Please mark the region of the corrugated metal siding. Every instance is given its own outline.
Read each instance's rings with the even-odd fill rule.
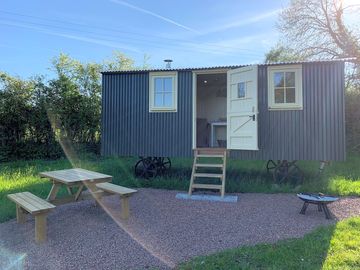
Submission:
[[[303,75],[302,74],[303,83],[303,110],[275,111],[269,111],[267,108],[267,66],[259,66],[258,92],[259,104],[259,151],[231,151],[231,157],[243,159],[254,159],[265,160],[269,159],[280,160],[345,160],[345,129],[344,96],[344,63],[306,63],[302,65]]]
[[[177,112],[169,112],[163,113],[149,112],[149,78],[148,73],[124,74],[115,74],[103,75],[103,93],[102,136],[102,155],[138,156],[192,156],[192,71],[185,72],[178,72],[178,105]]]
[[[254,159],[265,160],[269,159],[306,160],[345,160],[345,124],[344,101],[344,62],[325,62],[323,63],[303,63],[303,110],[283,111],[269,111],[267,104],[267,65],[259,66],[258,86],[259,118],[259,151],[231,151],[231,157],[243,159]],[[103,75],[102,154],[107,155],[136,156],[140,155],[149,156],[192,156],[192,71],[180,71],[178,75],[178,113],[149,113],[148,73],[123,73]]]

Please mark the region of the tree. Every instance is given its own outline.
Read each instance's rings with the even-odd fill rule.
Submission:
[[[342,1],[334,0],[293,0],[288,8],[284,9],[280,15],[280,20],[278,26],[285,38],[287,44],[297,52],[307,57],[316,58],[324,57],[339,58],[344,58],[357,57],[360,62],[360,35],[353,29],[346,25],[344,19],[344,12],[349,9],[358,10],[355,6],[348,6],[344,7]]]
[[[343,1],[335,0],[293,0],[288,8],[286,8],[281,12],[278,27],[283,36],[281,43],[292,49],[294,53],[304,59],[337,58],[355,58],[353,68],[349,73],[348,79],[359,84],[360,82],[360,33],[354,24],[346,24],[345,15],[356,14],[360,9],[360,5],[350,5],[344,6]]]
[[[277,44],[276,46],[272,48],[269,52],[265,54],[265,63],[285,62],[297,61],[304,60],[304,58],[300,55],[296,54],[293,49],[290,48],[280,44]]]

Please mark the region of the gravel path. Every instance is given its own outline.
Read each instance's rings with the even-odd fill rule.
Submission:
[[[0,224],[0,270],[8,263],[23,265],[27,269],[145,269],[156,267],[163,269],[172,268],[178,263],[194,256],[208,254],[228,248],[265,242],[274,242],[280,239],[302,236],[320,225],[326,225],[334,222],[325,219],[323,213],[318,213],[316,207],[310,205],[305,216],[298,214],[303,203],[294,195],[288,194],[239,194],[239,203],[229,203],[183,200],[175,199],[176,191],[170,191],[150,189],[142,189],[130,199],[131,215],[129,221],[122,221],[119,217],[119,201],[117,196],[105,197],[103,204],[105,211],[100,207],[96,207],[92,201],[86,201],[59,206],[48,217],[48,242],[38,246],[34,242],[34,220],[30,219],[26,224],[17,224],[15,220]],[[329,207],[338,220],[360,214],[360,198],[343,198]]]

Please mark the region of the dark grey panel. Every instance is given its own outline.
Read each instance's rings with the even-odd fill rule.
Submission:
[[[345,130],[344,97],[344,67],[343,63],[303,63],[303,110],[277,111],[269,111],[267,108],[267,66],[259,66],[258,90],[259,106],[259,151],[231,151],[231,157],[243,159],[257,159],[264,160],[271,159],[280,160],[284,159],[291,160],[345,160]]]
[[[267,65],[259,65],[258,87],[259,117],[259,151],[231,151],[231,157],[243,159],[254,159],[265,160],[269,159],[306,160],[345,160],[344,72],[344,62],[319,62],[317,63],[303,63],[303,110],[281,111],[269,111],[267,107]],[[148,78],[148,72],[103,74],[102,155],[139,156],[192,156],[192,71],[178,71],[178,111],[174,113],[149,113]]]
[[[149,83],[149,78],[148,73],[124,74],[115,74],[103,75],[103,103],[102,126],[102,155],[138,156],[192,156],[192,71],[185,72],[178,72],[178,107],[177,112],[149,112],[149,93],[148,89]]]

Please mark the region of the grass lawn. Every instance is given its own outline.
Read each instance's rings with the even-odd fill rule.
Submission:
[[[360,216],[339,222],[335,225],[319,228],[304,237],[300,239],[283,240],[273,244],[262,244],[254,246],[248,246],[227,250],[213,255],[202,257],[198,257],[186,263],[179,266],[179,270],[193,270],[200,269],[215,270],[224,269],[228,270],[235,269],[316,269],[339,269],[343,270],[350,269],[360,269]]]
[[[0,222],[3,222],[15,216],[15,206],[6,198],[6,194],[23,191],[29,191],[45,199],[51,187],[50,181],[38,177],[39,172],[76,167],[80,167],[112,175],[114,183],[130,187],[147,187],[184,190],[188,188],[192,164],[192,159],[172,159],[172,168],[169,173],[161,177],[151,180],[138,179],[134,177],[133,170],[136,158],[101,158],[91,155],[83,155],[72,159],[71,163],[68,159],[21,161],[0,164]],[[305,171],[305,181],[301,186],[279,185],[274,184],[271,176],[266,173],[266,161],[252,161],[228,160],[226,192],[254,192],[269,193],[288,192],[293,193],[301,191],[312,192],[320,192],[341,195],[360,195],[360,155],[348,155],[348,160],[344,162],[334,162],[327,167],[321,177],[317,176],[319,162],[299,162],[299,166]]]

